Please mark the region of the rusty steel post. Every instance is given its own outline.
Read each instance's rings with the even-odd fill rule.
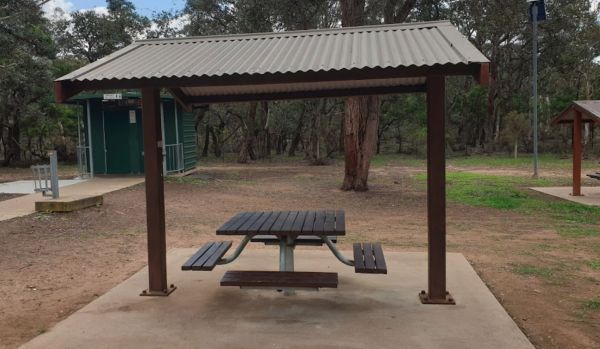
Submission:
[[[148,259],[149,288],[141,292],[141,296],[167,296],[176,288],[172,285],[167,285],[166,247],[164,193],[162,159],[162,151],[163,145],[160,112],[160,100],[159,89],[153,88],[141,88],[142,98],[144,161],[146,200]]]
[[[419,296],[423,304],[455,304],[454,300],[446,289],[446,220],[445,167],[445,80],[445,76],[428,76],[427,81],[427,185],[428,245],[428,292],[422,290]]]
[[[573,149],[573,171],[572,196],[582,196],[581,191],[581,173],[582,151],[582,115],[580,111],[576,110],[573,125],[572,147]]]

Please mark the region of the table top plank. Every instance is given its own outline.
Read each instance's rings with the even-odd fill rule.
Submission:
[[[242,221],[252,212],[241,212],[236,215],[225,223],[218,229],[217,230],[217,234],[226,234],[229,232],[235,232],[237,228],[240,224],[240,221]]]
[[[299,212],[297,211],[291,211],[285,221],[281,228],[281,231],[284,232],[290,232],[292,231],[292,227],[297,217]]]
[[[271,214],[264,223],[258,230],[257,232],[260,233],[268,233],[271,229],[273,225],[281,214],[281,212],[277,211],[273,212],[271,212]]]
[[[227,231],[231,225],[235,223],[236,221],[246,214],[246,212],[241,212],[239,213],[238,213],[226,222],[219,228],[218,227],[217,232],[223,231]]]
[[[239,226],[236,230],[241,231],[248,231],[251,226],[262,216],[264,212],[253,212],[253,214],[249,216],[243,224]]]
[[[278,232],[280,232],[282,229],[283,225],[285,222],[287,218],[287,217],[290,213],[290,211],[282,211],[281,213],[273,225],[270,230],[271,233]]]
[[[313,228],[313,233],[318,234],[324,232],[325,215],[325,211],[317,211],[315,215],[315,220]]]
[[[237,214],[220,227],[217,231],[217,235],[245,235],[266,234],[282,236],[289,235],[304,236],[302,235],[327,236],[336,236],[345,235],[345,218],[344,211],[340,210],[310,210],[308,211],[270,211],[244,212]]]
[[[331,210],[327,210],[326,212],[325,210],[325,219],[324,223],[323,230],[328,231],[335,231],[335,211]]]
[[[335,216],[336,220],[335,229],[336,232],[340,232],[343,234],[345,234],[345,212],[342,210],[337,210]]]
[[[306,211],[299,211],[298,214],[290,231],[294,233],[301,233],[305,222],[306,216],[309,213]]]
[[[262,212],[262,214],[259,219],[258,219],[250,226],[248,230],[254,232],[258,232],[259,230],[265,223],[274,212]]]
[[[228,230],[232,232],[238,231],[238,228],[244,224],[255,212],[244,212],[246,213],[242,216],[235,222],[230,226]]]
[[[305,233],[312,233],[313,231],[314,224],[316,212],[314,211],[308,211],[305,217],[304,224],[303,222],[302,232]]]

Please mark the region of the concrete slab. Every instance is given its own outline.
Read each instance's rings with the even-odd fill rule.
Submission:
[[[458,305],[421,305],[416,294],[426,285],[427,258],[425,253],[386,253],[389,275],[354,274],[353,269],[338,262],[329,251],[296,250],[296,270],[339,272],[339,288],[299,292],[294,296],[286,296],[273,290],[251,290],[219,286],[219,281],[226,270],[275,270],[279,262],[276,249],[246,251],[234,264],[218,267],[212,272],[180,271],[180,265],[196,250],[192,249],[175,249],[168,252],[169,280],[179,288],[168,297],[141,297],[137,294],[147,286],[147,270],[143,269],[127,280],[22,347],[27,349],[40,348],[264,348],[345,348],[488,348],[533,349],[532,345],[497,301],[461,254],[448,254],[448,285]]]
[[[60,193],[61,197],[75,196],[80,195],[100,195],[132,186],[144,182],[144,177],[97,177],[80,183],[70,185],[60,189]],[[43,197],[41,193],[35,193],[7,200],[0,201],[0,221],[6,220],[35,213],[35,201],[50,200],[52,198]]]
[[[35,210],[38,212],[71,212],[89,207],[102,205],[103,201],[103,195],[75,195],[73,196],[65,196],[55,199],[35,201]]]
[[[0,193],[7,194],[31,194],[35,193],[34,188],[34,184],[33,180],[21,180],[10,182],[0,183]],[[66,180],[59,180],[59,188],[61,188],[86,181],[86,179],[70,179]]]
[[[566,200],[590,206],[600,206],[600,187],[582,187],[581,190],[583,196],[572,196],[572,187],[531,187],[532,190],[556,197]]]

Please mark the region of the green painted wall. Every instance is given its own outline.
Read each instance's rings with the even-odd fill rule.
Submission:
[[[184,112],[180,109],[181,123],[181,133],[184,145],[183,144],[184,160],[184,167],[185,171],[187,171],[195,168],[197,164],[197,140],[195,126],[195,119],[193,113],[189,112]]]
[[[104,128],[102,114],[102,104],[101,100],[89,100],[91,113],[91,126],[92,152],[94,172],[96,174],[105,174],[106,172],[104,133]],[[86,127],[86,136],[90,134],[87,131],[87,124]],[[87,114],[86,116],[86,123],[87,121]]]
[[[135,109],[135,123],[129,118],[129,110],[134,110],[133,107],[129,108],[110,109],[102,110],[102,101],[98,99],[90,99],[92,132],[92,154],[95,174],[142,174],[144,170],[143,147],[143,121],[141,109]],[[173,100],[162,100],[162,106],[164,125],[164,144],[174,144],[178,142],[183,143],[184,163],[184,170],[189,170],[196,167],[197,157],[197,150],[195,124],[193,113],[185,113]],[[84,121],[86,145],[88,145],[88,127],[86,114],[83,119]]]

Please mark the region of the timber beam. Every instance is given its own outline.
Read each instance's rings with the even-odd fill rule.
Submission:
[[[445,153],[445,117],[446,111],[445,101],[446,97],[445,90],[445,76],[428,76],[427,81],[427,208],[428,232],[428,291],[420,291],[419,298],[423,304],[455,304],[454,299],[446,289],[446,212]]]

